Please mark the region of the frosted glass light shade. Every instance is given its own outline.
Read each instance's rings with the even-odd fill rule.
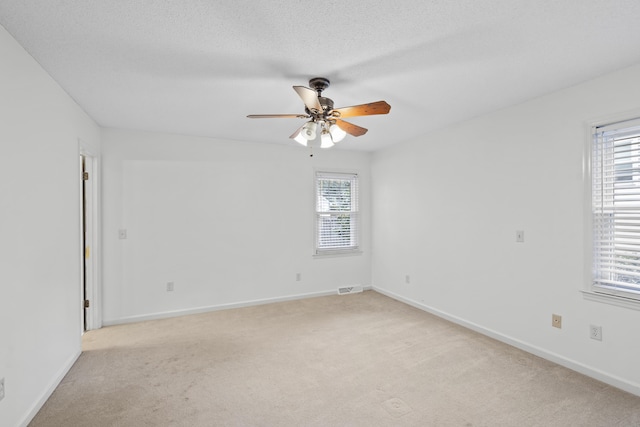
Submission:
[[[324,130],[321,135],[321,143],[320,147],[323,148],[329,148],[333,146],[334,144],[330,133],[326,130]]]
[[[308,142],[308,141],[305,137],[300,131],[294,139],[297,142],[304,146],[307,146]]]
[[[303,127],[302,126],[301,133],[305,139],[309,140],[314,140],[316,137],[316,133],[317,125],[315,122],[309,121],[311,122],[307,122]]]
[[[329,130],[334,143],[338,142],[344,139],[346,135],[346,132],[340,128],[337,124],[332,124]]]

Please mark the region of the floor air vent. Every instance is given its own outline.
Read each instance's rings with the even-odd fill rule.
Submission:
[[[356,286],[343,287],[339,287],[338,290],[338,295],[343,295],[356,293],[363,292],[363,287],[359,285],[354,285]]]

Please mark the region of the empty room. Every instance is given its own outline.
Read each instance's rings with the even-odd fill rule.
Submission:
[[[152,1],[0,0],[0,427],[129,426],[640,426],[640,47],[640,2],[627,0],[344,1]]]

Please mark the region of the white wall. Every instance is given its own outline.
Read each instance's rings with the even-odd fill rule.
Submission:
[[[0,426],[15,426],[27,423],[80,353],[81,322],[80,294],[79,139],[94,153],[99,153],[99,130],[96,125],[4,29],[0,28],[0,147],[0,378],[4,378],[6,396],[0,403]]]
[[[589,279],[585,271],[585,208],[583,170],[583,154],[589,121],[636,109],[640,114],[640,65],[514,107],[468,121],[408,143],[375,153],[372,160],[373,260],[373,286],[387,293],[631,391],[640,395],[640,343],[637,338],[640,325],[640,311],[585,300],[581,292]],[[589,324],[603,326],[603,342],[589,339]],[[563,329],[551,328],[552,312],[563,316]],[[525,243],[515,243],[516,230],[525,230]],[[410,284],[405,283],[405,275],[410,275]]]
[[[317,150],[311,159],[306,149],[289,146],[257,144],[173,135],[105,129],[103,133],[104,247],[104,323],[111,324],[249,303],[336,291],[337,286],[353,284],[370,285],[370,184],[370,154],[332,150]],[[361,207],[363,223],[363,255],[313,259],[314,201],[313,168],[359,172],[362,192]],[[127,229],[127,240],[118,239],[118,229]],[[174,292],[166,292],[166,282],[174,282]],[[301,281],[296,283],[296,273],[301,273]]]

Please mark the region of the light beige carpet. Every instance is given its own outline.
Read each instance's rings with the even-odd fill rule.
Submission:
[[[30,426],[342,426],[640,426],[640,398],[619,390],[371,291],[359,294],[314,298],[105,328],[85,334],[82,355]]]

